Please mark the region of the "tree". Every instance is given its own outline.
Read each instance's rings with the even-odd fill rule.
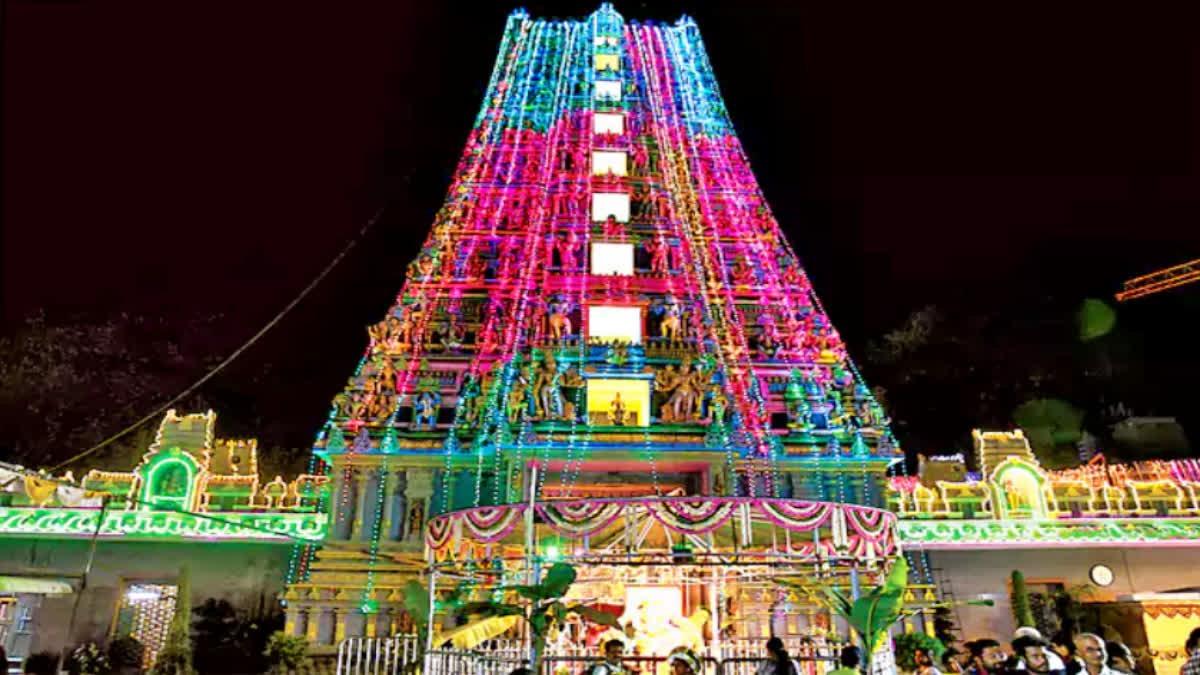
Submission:
[[[146,655],[146,649],[144,645],[130,634],[113,639],[109,642],[107,650],[109,663],[116,673],[135,672],[139,670],[142,665]]]
[[[237,338],[224,334],[219,314],[178,320],[129,314],[101,319],[79,318],[50,321],[43,313],[28,320],[16,330],[0,338],[0,417],[6,421],[0,429],[0,445],[9,461],[37,467],[51,464],[94,446],[180,392],[214,366]],[[153,437],[154,426],[149,422],[139,433],[128,435],[91,459],[131,468]],[[212,407],[213,401],[200,394],[181,401],[179,408],[194,410]]]
[[[1038,303],[1019,298],[983,301],[966,295],[914,311],[900,326],[868,344],[864,374],[869,384],[886,389],[892,426],[911,457],[965,451],[970,457],[971,429],[1012,429],[1015,410],[1030,401],[1059,400],[1083,413],[1077,431],[1087,430],[1106,449],[1111,447],[1110,429],[1101,411],[1118,396],[1143,408],[1163,396],[1155,387],[1147,386],[1142,351],[1136,347],[1142,336],[1114,328],[1114,318],[1094,302],[1081,304],[1077,298],[1044,298]],[[1050,451],[1045,462],[1050,467],[1068,459],[1064,443]],[[1051,445],[1038,448],[1039,458]]]
[[[1046,468],[1053,469],[1063,468],[1078,464],[1077,444],[1083,439],[1084,412],[1066,401],[1050,398],[1039,398],[1020,403],[1013,412],[1013,422],[1024,431],[1037,457]]]
[[[1010,602],[1014,620],[1017,627],[1035,627],[1036,623],[1031,609],[1029,596],[1023,575],[1020,571],[1014,570],[1011,576]]]
[[[191,606],[190,573],[189,568],[185,566],[180,571],[177,586],[177,596],[175,609],[164,646],[159,652],[153,668],[153,675],[192,675],[194,671],[192,663],[191,624]]]
[[[492,601],[468,602],[458,609],[458,616],[477,616],[484,621],[504,617],[518,617],[526,623],[533,637],[532,671],[539,674],[545,644],[553,627],[564,625],[568,615],[576,614],[595,623],[619,629],[621,625],[612,614],[579,604],[567,605],[562,601],[577,577],[574,566],[564,563],[556,563],[547,572],[541,582],[531,585],[515,585],[502,589],[515,593],[529,602],[520,604],[510,604]]]

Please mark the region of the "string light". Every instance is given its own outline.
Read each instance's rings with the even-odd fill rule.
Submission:
[[[863,383],[762,196],[729,119],[698,32],[690,20],[672,27],[626,23],[607,5],[584,22],[532,20],[523,11],[510,15],[483,101],[445,201],[385,324],[376,328],[342,406],[333,412],[316,445],[344,471],[335,513],[350,512],[350,467],[366,450],[388,454],[409,452],[397,436],[399,410],[417,408],[419,392],[458,390],[448,430],[434,419],[443,454],[432,511],[512,502],[527,460],[541,468],[527,493],[543,498],[552,465],[561,466],[557,495],[569,498],[595,447],[618,448],[638,458],[658,495],[666,453],[697,450],[696,444],[654,432],[704,429],[704,447],[723,449],[730,492],[781,497],[786,489],[780,465],[806,466],[823,498],[832,490],[840,502],[871,498],[868,476],[883,463],[868,445],[892,436],[882,423],[865,435],[850,435],[842,419],[822,425],[820,431],[772,429],[770,411],[779,409],[773,386],[779,372],[801,366],[823,387],[846,386],[841,363]],[[651,370],[682,362],[684,354],[705,374],[684,384],[683,394],[697,399],[684,417],[664,424],[648,402],[638,403],[638,431],[596,426],[591,415],[603,404],[587,401],[591,377],[654,382]],[[686,334],[651,336],[645,324],[618,364],[592,341],[589,306],[657,307],[679,319]],[[636,264],[632,274],[600,278],[587,263],[596,243],[640,245],[653,255],[648,275]],[[630,213],[616,222],[598,220],[599,194],[629,194]],[[383,509],[379,501],[372,524],[364,607],[370,605]],[[611,175],[598,175],[589,161],[599,150],[627,162]],[[289,564],[289,580],[305,574],[310,549],[297,547]],[[603,134],[596,114],[620,114],[621,134]],[[837,391],[812,403],[838,408]],[[850,489],[856,469],[863,474],[863,493]],[[803,465],[784,458],[798,445]],[[632,442],[606,441],[622,431]],[[615,66],[617,73],[598,74],[604,65]],[[435,332],[444,331],[440,354]],[[362,376],[369,357],[374,371]],[[861,402],[847,393],[846,406]]]

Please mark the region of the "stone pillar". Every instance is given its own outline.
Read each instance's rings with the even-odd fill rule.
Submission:
[[[322,611],[320,607],[313,606],[307,609],[307,620],[305,634],[306,640],[311,644],[317,644],[319,637],[320,618]]]
[[[285,613],[285,622],[284,633],[289,636],[296,636],[301,634],[300,626],[303,616],[303,612],[293,604],[289,604]]]
[[[364,612],[364,622],[363,633],[366,638],[374,638],[377,633],[378,618],[379,618],[378,612]]]
[[[346,621],[351,610],[346,608],[333,608],[333,614],[335,623],[333,644],[338,646],[346,637]]]
[[[350,515],[349,508],[343,506],[344,502],[348,503],[348,497],[345,492],[351,488],[344,469],[335,463],[331,470],[334,477],[334,484],[330,502],[330,513],[332,521],[331,532],[331,538],[336,540],[345,539],[347,530],[346,525]]]
[[[371,530],[370,513],[372,503],[368,500],[371,474],[368,469],[357,469],[353,475],[356,489],[355,500],[355,511],[350,539],[369,539]]]
[[[385,501],[385,516],[383,534],[383,539],[391,541],[403,538],[406,515],[404,493],[406,489],[406,480],[404,471],[389,470],[384,477]]]
[[[432,469],[411,469],[406,472],[406,509],[404,529],[405,535],[404,539],[420,541],[423,536],[424,526],[429,517],[430,502],[434,489],[434,473]],[[412,527],[418,524],[413,515],[419,511],[420,517],[419,527]]]

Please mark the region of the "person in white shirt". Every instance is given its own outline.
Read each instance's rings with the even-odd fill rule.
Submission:
[[[1076,636],[1076,642],[1077,652],[1084,665],[1084,672],[1088,675],[1121,675],[1107,665],[1108,656],[1104,640],[1097,635],[1089,633],[1082,633]]]

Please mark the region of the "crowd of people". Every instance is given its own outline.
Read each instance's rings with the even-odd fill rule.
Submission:
[[[1003,675],[1028,673],[1034,675],[1138,675],[1140,671],[1131,650],[1121,642],[1108,641],[1093,633],[1059,633],[1048,641],[1034,628],[1024,627],[1017,630],[1008,647],[993,639],[985,638],[967,642],[960,648],[949,648],[942,654],[940,668],[933,661],[931,655],[918,651],[914,658],[918,667],[914,675],[940,675],[944,673],[966,673],[974,675]],[[1180,670],[1180,675],[1200,675],[1200,628],[1196,628],[1189,636],[1185,645],[1187,660]]]
[[[1134,657],[1128,647],[1119,642],[1107,641],[1093,633],[1066,634],[1061,632],[1048,641],[1034,628],[1025,627],[1018,630],[1007,647],[991,637],[965,642],[962,648],[949,648],[941,655],[940,664],[935,664],[932,655],[919,649],[913,654],[917,667],[913,675],[942,675],[946,673],[965,673],[971,675],[1118,675],[1139,673]],[[754,675],[801,675],[800,665],[788,655],[780,638],[771,638],[766,644],[767,652]],[[619,639],[605,641],[603,660],[584,671],[586,675],[629,675],[637,671],[627,668],[623,661],[626,643]],[[703,661],[690,648],[680,647],[668,654],[666,662],[672,675],[703,675]],[[861,675],[864,663],[861,650],[854,645],[841,649],[837,668],[827,675]],[[1180,670],[1180,675],[1200,675],[1200,627],[1190,633],[1185,645],[1187,660]],[[531,675],[531,670],[519,668],[510,675]]]

